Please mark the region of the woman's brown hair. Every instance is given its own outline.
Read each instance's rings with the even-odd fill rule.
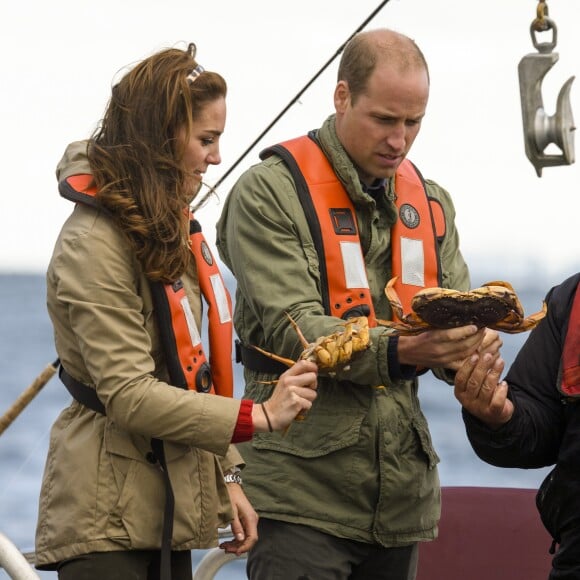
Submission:
[[[89,161],[98,191],[97,198],[127,235],[148,278],[155,281],[172,282],[182,275],[191,259],[188,244],[188,220],[184,212],[197,192],[191,190],[191,180],[183,161],[184,145],[177,138],[178,130],[185,129],[186,141],[193,123],[207,104],[226,96],[227,88],[224,79],[217,73],[204,71],[196,77],[189,76],[198,65],[194,58],[194,48],[191,44],[189,50],[167,49],[157,53],[139,63],[115,85],[103,119],[93,135],[89,149]]]

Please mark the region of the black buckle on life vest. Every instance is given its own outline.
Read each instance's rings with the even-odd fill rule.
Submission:
[[[353,215],[350,208],[329,208],[330,214],[335,233],[338,235],[355,235],[357,232]]]
[[[350,318],[364,316],[368,317],[371,313],[370,308],[367,304],[361,304],[351,308],[343,313],[341,317],[342,319],[347,320]]]
[[[203,363],[200,368],[196,375],[196,391],[203,393],[207,393],[211,390],[212,384],[212,379],[210,367],[208,363]]]

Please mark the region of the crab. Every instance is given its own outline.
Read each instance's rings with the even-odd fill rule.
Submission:
[[[420,290],[411,301],[412,312],[404,315],[402,306],[394,287],[397,277],[393,277],[386,286],[385,292],[394,313],[401,322],[377,320],[379,324],[392,328],[400,335],[411,335],[434,329],[444,329],[473,324],[479,328],[484,327],[512,334],[529,331],[535,327],[546,314],[547,309],[544,301],[541,311],[524,318],[523,308],[513,288],[507,281],[491,281],[478,288],[465,292],[437,287]]]
[[[315,362],[320,370],[325,370],[331,377],[338,369],[347,370],[353,357],[370,346],[368,318],[364,316],[351,318],[344,322],[344,330],[336,332],[330,335],[320,337],[311,344],[307,341],[297,324],[288,313],[286,313],[304,348],[298,359]],[[256,346],[251,347],[270,358],[291,367],[296,361],[269,352]],[[303,411],[296,416],[295,421],[304,421],[308,413]],[[284,432],[285,436],[289,428],[288,426]]]
[[[368,319],[364,316],[352,318],[344,322],[344,330],[338,331],[330,335],[320,337],[315,341],[309,344],[297,324],[288,313],[285,313],[296,332],[304,349],[298,360],[308,360],[316,363],[320,369],[331,373],[339,369],[344,369],[348,367],[353,355],[366,349],[370,346]],[[273,354],[256,346],[251,347],[269,357],[290,367],[297,361]]]

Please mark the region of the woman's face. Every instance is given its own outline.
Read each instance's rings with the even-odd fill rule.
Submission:
[[[191,177],[194,191],[198,190],[204,175],[209,165],[218,165],[221,161],[219,146],[219,140],[224,131],[226,118],[226,105],[225,98],[221,97],[206,105],[192,125],[189,140],[185,143],[186,135],[184,128],[179,132],[178,137],[185,145],[184,158],[185,166]]]

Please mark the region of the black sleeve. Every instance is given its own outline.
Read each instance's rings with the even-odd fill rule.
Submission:
[[[512,419],[497,431],[490,430],[474,417],[463,411],[463,416],[469,440],[478,457],[491,464],[502,467],[539,468],[556,462],[566,423],[565,407],[558,389],[558,374],[565,333],[575,289],[580,275],[576,275],[551,290],[546,297],[548,308],[547,315],[531,333],[516,357],[505,378],[509,386],[508,395],[514,404],[515,410]]]

